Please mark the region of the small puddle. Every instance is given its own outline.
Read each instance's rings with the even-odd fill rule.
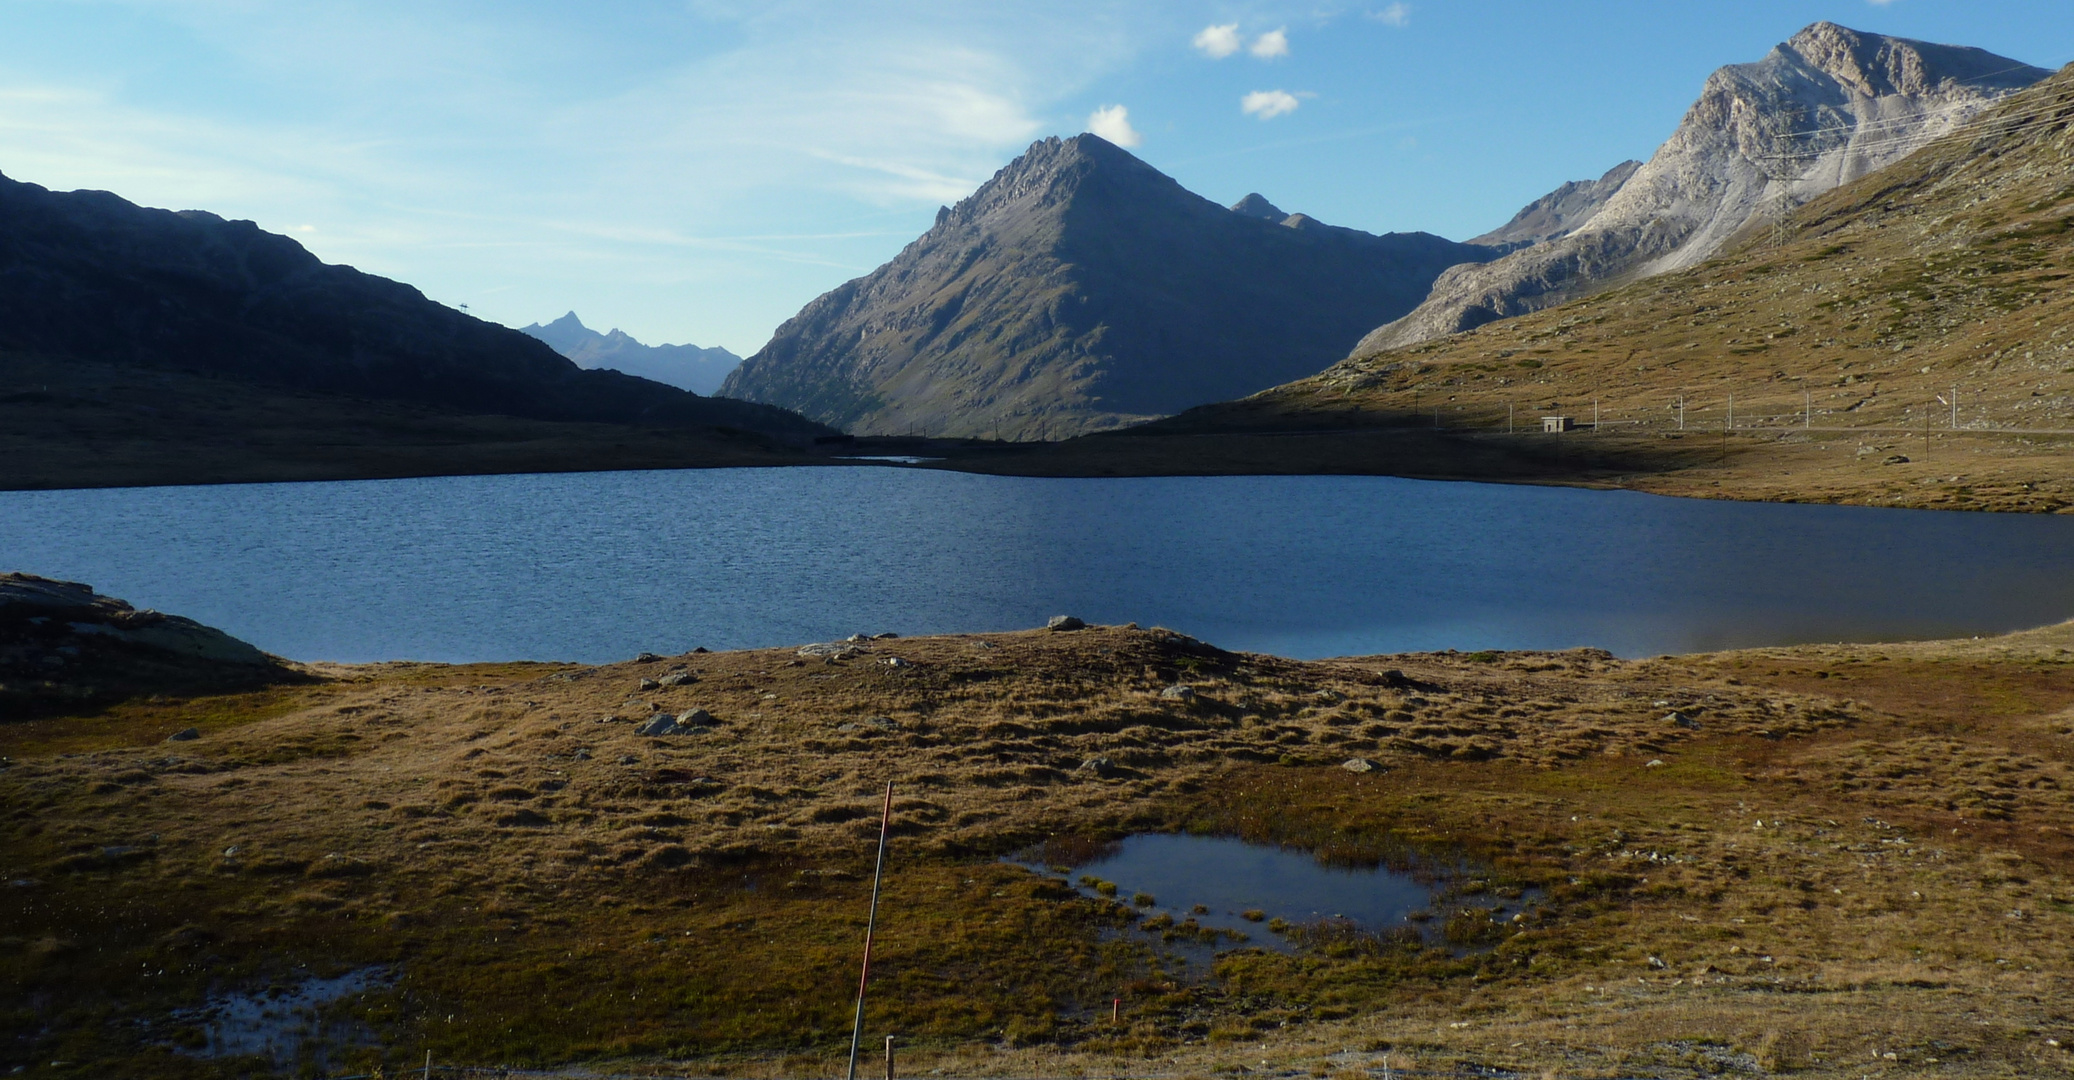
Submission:
[[[174,1014],[175,1022],[201,1031],[201,1045],[181,1047],[189,1053],[206,1058],[258,1056],[284,1068],[305,1062],[327,1069],[336,1050],[376,1044],[375,1033],[361,1022],[340,1016],[331,1006],[372,989],[389,985],[391,974],[380,968],[364,968],[332,978],[311,978],[292,985],[277,985],[257,992],[214,994],[203,1007]]]
[[[1130,935],[1190,961],[1209,961],[1218,952],[1245,946],[1293,953],[1305,929],[1348,930],[1420,941],[1439,940],[1440,920],[1424,918],[1447,893],[1455,869],[1330,866],[1304,850],[1247,842],[1236,838],[1173,834],[1137,834],[1109,844],[1053,843],[1012,855],[1006,861],[1046,875],[1063,875],[1081,894],[1131,904],[1141,915]],[[1519,905],[1499,900],[1494,918]]]

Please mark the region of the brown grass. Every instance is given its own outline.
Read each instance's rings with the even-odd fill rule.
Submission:
[[[395,987],[350,1006],[384,1038],[360,1062],[547,1063],[605,1060],[754,1075],[825,1074],[843,1044],[881,783],[896,781],[895,836],[867,1043],[898,1033],[911,1070],[1053,1076],[1118,1069],[1205,1073],[1260,1061],[1312,1070],[1475,1062],[1567,1076],[1800,1067],[1817,1076],[1931,1068],[1978,1076],[2062,1068],[2066,919],[2074,914],[2066,744],[2074,728],[2074,627],[1975,642],[1779,649],[1627,662],[1597,652],[1437,654],[1305,663],[1220,651],[1163,630],[1110,629],[881,641],[837,664],[765,650],[612,665],[388,665],[330,669],[331,681],[267,695],[152,704],[14,730],[0,778],[0,879],[33,881],[0,890],[0,974],[9,1063],[85,1062],[129,1075],[224,1075],[241,1067],[177,1056],[168,1012],[216,989],[377,963],[397,971]],[[1237,948],[1204,980],[1166,969],[1119,927],[1142,921],[1126,895],[1106,900],[993,860],[1031,842],[1151,830],[1199,830],[1300,845],[1336,861],[1469,860],[1432,924],[1458,948],[1299,926],[1295,955]],[[651,706],[712,711],[715,733],[653,740],[631,733]],[[202,741],[163,746],[155,734],[180,709],[214,717]],[[637,681],[679,668],[696,684],[640,693]],[[1336,767],[1356,755],[1381,767],[1360,775]],[[1194,702],[1158,696],[1185,680]]]

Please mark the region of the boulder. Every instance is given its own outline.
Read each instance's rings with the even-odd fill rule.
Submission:
[[[705,733],[713,723],[711,715],[702,709],[694,709],[679,716],[673,716],[667,713],[657,713],[635,728],[635,734],[651,736],[668,736]]]
[[[1367,773],[1375,770],[1377,766],[1367,759],[1357,757],[1348,759],[1341,765],[1342,769],[1351,773],[1360,774]]]
[[[1058,615],[1050,618],[1047,623],[1047,629],[1055,632],[1072,631],[1083,629],[1087,625],[1080,618],[1070,615]]]
[[[658,680],[651,678],[643,678],[639,681],[638,688],[642,691],[648,691],[657,689],[662,685]]]
[[[167,737],[165,741],[170,742],[190,741],[200,739],[201,733],[197,727],[188,727],[174,733]]]
[[[674,672],[663,676],[656,682],[662,687],[676,687],[689,685],[697,681],[696,677],[686,672]]]
[[[1701,729],[1701,724],[1694,718],[1680,711],[1672,711],[1662,719],[1667,722],[1677,727],[1695,731]]]
[[[1075,771],[1082,772],[1090,772],[1098,776],[1109,776],[1116,771],[1115,763],[1108,757],[1098,756],[1086,759]]]
[[[1184,683],[1165,687],[1160,693],[1161,699],[1188,702],[1193,702],[1197,696],[1197,691],[1191,686]]]
[[[803,658],[818,658],[830,661],[847,659],[863,654],[868,651],[861,646],[845,641],[809,644],[798,649],[796,655]]]

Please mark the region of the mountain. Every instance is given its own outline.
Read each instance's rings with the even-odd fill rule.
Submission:
[[[2074,512],[2074,302],[2074,64],[1910,156],[1798,207],[1774,230],[1754,230],[1697,266],[1614,287],[1587,298],[1394,351],[1350,357],[1322,373],[1245,399],[1190,411],[1140,431],[1183,435],[1370,431],[1447,440],[1430,454],[1466,463],[1503,451],[1515,475],[1551,479],[1526,467],[1602,468],[1601,479],[1670,494],[2024,511]],[[1603,420],[1600,433],[1533,436],[1544,414]],[[1283,447],[1301,439],[1234,439],[1252,447]],[[1403,469],[1401,456],[1367,465],[1367,472]],[[1275,471],[1254,460],[1231,465],[1233,470]],[[1422,466],[1430,476],[1447,471],[1440,461]]]
[[[1602,200],[1586,221],[1548,232],[1550,239],[1484,265],[1459,267],[1443,275],[1417,310],[1365,336],[1354,351],[1358,356],[1410,345],[1564,302],[1617,283],[1696,265],[1746,228],[1899,160],[1930,140],[1960,127],[2007,94],[2031,85],[2050,73],[1982,50],[1867,34],[1818,21],[1756,62],[1716,70],[1670,140]],[[1536,231],[1539,202],[1483,243],[1508,234],[1530,239]]]
[[[1596,181],[1589,180],[1568,182],[1522,209],[1504,226],[1472,239],[1470,243],[1503,248],[1509,251],[1558,239],[1570,234],[1589,221],[1625,184],[1644,163],[1630,159],[1613,168]]]
[[[647,346],[617,328],[603,335],[583,325],[574,311],[546,325],[535,323],[520,331],[542,341],[583,368],[615,370],[703,395],[715,393],[727,375],[742,361],[740,357],[723,348],[701,348],[692,344]]]
[[[1040,141],[955,207],[940,209],[935,225],[887,264],[812,301],[727,379],[721,394],[788,407],[853,432],[1054,438],[1103,429],[1254,391],[1318,371],[1379,321],[1410,311],[1445,267],[1490,257],[1494,251],[1419,233],[1377,236],[1282,213],[1255,195],[1231,210],[1205,200],[1108,141],[1086,135]]]
[[[319,260],[292,239],[205,212],[146,209],[103,191],[55,192],[0,176],[0,351],[52,359],[190,370],[276,386],[430,405],[451,411],[553,420],[732,428],[800,438],[827,430],[774,407],[701,398],[672,387],[610,371],[585,371],[533,338],[435,303],[410,286]]]

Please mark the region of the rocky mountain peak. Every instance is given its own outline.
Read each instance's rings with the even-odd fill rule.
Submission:
[[[1232,212],[1244,216],[1277,222],[1284,220],[1288,215],[1258,193],[1250,193],[1229,208]]]
[[[1551,238],[1513,251],[1495,262],[1457,268],[1443,275],[1419,309],[1363,338],[1356,355],[1403,347],[1575,299],[1615,282],[1684,269],[1710,258],[1743,231],[1901,159],[2051,72],[1980,50],[1864,33],[1818,21],[1755,62],[1715,70],[1671,137],[1579,223],[1564,222]],[[1574,199],[1578,192],[1559,190],[1542,201]],[[1537,203],[1521,217],[1538,217]]]
[[[1121,148],[1089,132],[1065,139],[1054,136],[1036,142],[965,199],[937,215],[936,229],[961,227],[1022,208],[1048,206],[1069,197],[1072,191],[1096,176],[1114,184],[1167,186],[1179,193],[1179,185]]]

